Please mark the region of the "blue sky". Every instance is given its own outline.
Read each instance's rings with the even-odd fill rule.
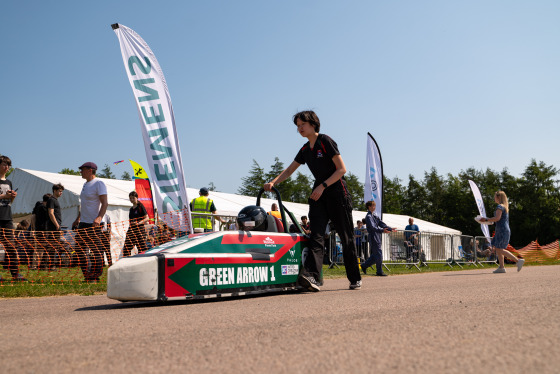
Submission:
[[[188,187],[198,188],[213,182],[221,192],[236,192],[255,160],[267,170],[278,156],[287,166],[304,142],[290,120],[297,110],[314,109],[321,119],[322,131],[337,141],[347,168],[363,182],[365,175],[366,133],[372,133],[381,149],[386,177],[399,177],[406,183],[409,173],[420,179],[433,166],[441,175],[458,173],[466,168],[507,170],[519,177],[532,158],[560,168],[560,152],[556,151],[560,132],[560,2],[556,1],[279,1],[95,1],[4,1],[0,19],[2,102],[0,153],[10,156],[15,167],[54,172],[89,161],[110,165],[117,177],[130,168],[128,164],[112,165],[114,161],[130,158],[144,165],[146,160],[136,106],[124,68],[117,38],[110,25],[118,21],[139,33],[155,53],[165,75],[173,103]]]

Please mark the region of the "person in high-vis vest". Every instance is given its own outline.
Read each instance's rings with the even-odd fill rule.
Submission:
[[[280,211],[278,209],[278,205],[275,203],[273,203],[271,207],[271,211],[267,212],[268,215],[271,215],[281,220],[282,219]]]
[[[192,200],[190,204],[192,219],[193,229],[200,228],[204,229],[204,232],[209,232],[213,230],[212,223],[212,214],[216,214],[216,208],[214,204],[213,200],[208,197],[209,191],[206,187],[202,187],[199,191],[199,197]],[[215,216],[216,219],[223,223],[223,221],[220,216]]]

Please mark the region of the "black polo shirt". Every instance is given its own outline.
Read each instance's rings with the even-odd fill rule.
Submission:
[[[336,166],[332,159],[335,156],[340,154],[337,144],[334,140],[327,135],[323,134],[319,134],[313,148],[310,148],[310,144],[308,141],[300,150],[294,160],[300,164],[307,164],[315,179],[314,188],[325,181],[327,179],[336,171]]]
[[[57,198],[53,196],[48,199],[47,204],[47,214],[49,209],[53,209],[53,212],[56,220],[59,226],[61,226],[62,221],[61,214],[61,208]],[[49,216],[47,215],[46,226],[47,231],[55,231],[56,229],[55,225],[52,222]]]
[[[11,202],[12,203],[11,199],[2,199],[0,202],[0,220],[4,220],[8,221],[12,220]],[[12,182],[6,179],[4,180],[0,180],[0,194],[4,194],[11,190],[12,190]]]
[[[45,231],[48,217],[48,214],[46,206],[40,201],[38,201],[35,206],[32,212],[35,216],[35,230],[38,231]]]
[[[147,215],[147,211],[143,204],[140,202],[138,202],[136,207],[131,207],[129,211],[129,220],[133,220],[144,217]]]

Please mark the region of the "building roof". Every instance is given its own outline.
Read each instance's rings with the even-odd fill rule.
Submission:
[[[12,213],[17,214],[26,214],[31,213],[36,202],[42,199],[43,194],[52,192],[52,184],[61,183],[65,188],[64,194],[59,200],[63,213],[63,226],[70,226],[77,214],[80,203],[80,195],[84,181],[80,176],[62,174],[16,168],[9,176],[14,188],[18,188],[18,196],[12,205]],[[129,200],[128,194],[135,189],[133,181],[129,181],[101,178],[107,187],[109,204],[108,213],[112,221],[116,222],[128,219],[128,211],[132,205]],[[213,200],[217,210],[217,214],[235,217],[243,207],[256,204],[256,197],[214,191],[210,191],[209,197]],[[447,227],[439,225],[413,217],[415,222],[419,227],[421,231],[435,232],[459,235],[460,231]],[[408,224],[409,216],[384,213],[383,220],[388,226],[403,230]],[[304,204],[288,202],[283,202],[287,209],[291,211],[299,221],[301,216],[308,216],[309,208],[308,204]],[[263,198],[260,205],[267,211],[271,211],[271,206],[276,200]],[[199,196],[199,188],[186,188],[189,200]],[[359,211],[353,211],[353,223],[366,217],[366,212]]]

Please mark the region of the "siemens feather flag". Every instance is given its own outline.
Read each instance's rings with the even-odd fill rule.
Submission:
[[[367,144],[366,175],[364,189],[364,202],[372,201],[372,200],[376,202],[376,213],[379,218],[382,218],[383,169],[381,156],[378,145],[372,135],[368,132]]]
[[[192,226],[190,218],[189,204],[183,172],[183,167],[176,128],[172,105],[168,89],[163,73],[155,56],[145,41],[133,30],[123,25],[113,24],[112,27],[118,37],[124,64],[135,98],[139,114],[148,165],[155,187],[153,191],[159,213],[169,225],[172,221],[175,228],[177,224],[192,233]],[[182,214],[181,209],[186,209],[187,214]]]
[[[481,194],[478,187],[474,181],[470,180],[469,179],[469,183],[475,199],[479,212],[482,217],[486,217],[485,207],[483,201]],[[488,240],[490,239],[489,229],[487,225],[481,224],[481,228],[483,233]]]

